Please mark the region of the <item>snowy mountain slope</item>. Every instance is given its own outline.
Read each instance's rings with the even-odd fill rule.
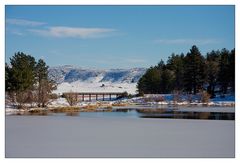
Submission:
[[[74,67],[69,65],[64,65],[66,66],[53,67],[49,68],[49,78],[53,80],[58,83],[60,83],[64,82],[65,75],[68,74],[71,69],[74,69]]]
[[[112,69],[106,72],[103,79],[101,80],[102,82],[106,81],[117,82],[123,82],[132,83],[136,83],[145,72],[145,69],[141,68],[134,68],[132,69],[125,69],[127,70],[121,69]]]
[[[100,82],[111,82],[126,83],[124,82],[131,83],[136,83],[145,72],[146,70],[145,68],[141,68],[123,69],[115,69],[103,70],[89,69],[85,69],[67,65],[68,66],[64,66],[54,67],[49,68],[49,75],[50,79],[51,79],[58,83],[68,82],[69,83],[77,81]]]
[[[120,69],[107,69],[103,70],[91,69],[86,69],[68,65],[64,66],[53,67],[49,68],[49,77],[57,83],[58,83],[58,89],[54,93],[60,93],[69,91],[78,92],[92,92],[96,91],[103,92],[109,92],[113,91],[121,92],[126,91],[129,93],[136,93],[136,85],[138,81],[145,72],[147,70],[144,68]]]

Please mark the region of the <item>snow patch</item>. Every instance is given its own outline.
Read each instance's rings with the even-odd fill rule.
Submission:
[[[57,90],[53,91],[53,93],[61,94],[65,92],[125,92],[125,91],[129,93],[130,94],[136,94],[137,92],[136,83],[120,83],[102,82],[90,82],[74,81],[76,82],[69,83],[65,82],[58,85]]]

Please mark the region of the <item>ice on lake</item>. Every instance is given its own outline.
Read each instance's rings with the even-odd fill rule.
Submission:
[[[235,157],[235,121],[231,120],[195,120],[173,119],[155,119],[130,118],[118,117],[106,118],[102,117],[60,116],[6,116],[5,145],[5,153],[6,157],[79,157]]]

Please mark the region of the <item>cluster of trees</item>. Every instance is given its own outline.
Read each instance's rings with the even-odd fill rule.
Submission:
[[[227,91],[235,92],[235,49],[230,51],[224,48],[220,51],[218,50],[214,50],[208,53],[204,56],[202,55],[197,46],[194,45],[186,55],[182,54],[172,54],[168,59],[166,65],[162,60],[155,66],[149,68],[146,72],[140,79],[137,86],[139,94],[154,94],[165,93],[184,92],[190,94],[195,94],[205,90],[214,98],[218,86],[218,92],[223,95],[227,93]]]
[[[13,103],[17,104],[18,108],[22,108],[27,104],[33,105],[35,104],[39,107],[45,107],[50,99],[52,90],[56,89],[55,83],[48,78],[48,67],[44,61],[44,60],[40,59],[36,62],[34,57],[30,55],[25,54],[22,52],[17,52],[10,60],[10,64],[5,63],[5,89],[7,98]]]

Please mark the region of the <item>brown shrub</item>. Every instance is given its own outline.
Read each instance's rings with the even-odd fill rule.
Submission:
[[[203,103],[208,103],[210,99],[211,95],[205,91],[204,91],[200,93],[201,101]]]

